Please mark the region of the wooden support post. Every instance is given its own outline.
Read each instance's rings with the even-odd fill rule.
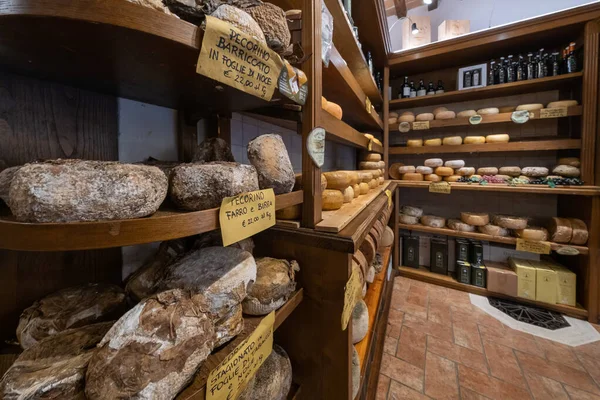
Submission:
[[[385,172],[384,170],[386,180],[389,179],[388,170],[389,172],[389,99],[389,66],[385,65],[384,70],[383,93],[384,102],[383,103],[383,119],[384,127],[383,138],[384,152],[383,157],[386,167]]]
[[[584,52],[582,91],[582,102],[584,109],[582,120],[581,135],[582,140],[581,157],[581,177],[585,182],[596,185],[600,184],[600,166],[595,158],[595,153],[600,150],[600,143],[595,138],[599,134],[597,114],[598,110],[599,64],[600,42],[600,20],[587,22],[584,32]]]
[[[177,138],[178,142],[178,160],[181,162],[190,162],[192,159],[194,150],[197,145],[197,122],[191,126],[186,119],[186,112],[183,110],[179,110],[178,113]]]
[[[588,246],[589,250],[589,254],[587,257],[587,274],[586,278],[585,291],[587,298],[588,321],[594,323],[598,323],[600,319],[600,272],[598,269],[600,262],[600,197],[592,197],[591,206],[591,216],[590,221]]]
[[[231,120],[232,116],[231,111],[227,113],[223,113],[219,114],[218,119],[218,137],[224,140],[231,146]]]

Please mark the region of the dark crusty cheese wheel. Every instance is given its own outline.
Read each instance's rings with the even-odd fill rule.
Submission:
[[[373,239],[370,235],[367,235],[364,240],[360,247],[360,251],[362,252],[366,259],[369,265],[372,263],[375,257],[376,252],[377,248]]]
[[[354,253],[353,258],[353,259],[360,267],[361,271],[363,271],[365,277],[369,267],[369,264],[363,253],[359,250],[358,250]]]

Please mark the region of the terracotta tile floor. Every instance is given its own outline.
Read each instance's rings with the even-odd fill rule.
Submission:
[[[397,276],[395,282],[377,391],[377,400],[444,399],[457,399],[470,400],[493,399],[503,400],[520,399],[551,400],[555,399],[578,400],[600,400],[600,342],[576,347],[571,347],[513,330],[494,319],[470,303],[467,293]]]

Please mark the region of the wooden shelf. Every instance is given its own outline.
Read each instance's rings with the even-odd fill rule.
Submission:
[[[244,316],[244,327],[243,332],[227,344],[211,354],[203,363],[192,383],[175,398],[178,400],[205,400],[206,396],[206,383],[211,370],[217,366],[241,343],[247,338],[262,321],[263,317],[254,317]],[[303,289],[300,289],[292,295],[290,299],[280,308],[275,312],[275,322],[273,328],[275,330],[284,322],[303,300]]]
[[[213,111],[237,111],[267,106],[271,103],[196,74],[195,69],[203,37],[202,28],[161,12],[121,0],[89,1],[54,0],[35,1],[15,1],[4,3],[0,11],[0,35],[2,39],[2,58],[0,65],[5,70],[88,89],[94,91],[176,109],[200,109],[207,114]],[[272,103],[280,102],[277,91]]]
[[[457,237],[461,237],[497,243],[516,245],[516,238],[512,237],[506,237],[494,236],[476,232],[461,232],[446,228],[435,228],[422,225],[411,225],[398,223],[398,229],[434,234],[435,235],[441,235]],[[552,250],[556,251],[561,248],[568,247],[578,250],[580,254],[585,255],[589,254],[589,250],[587,246],[582,246],[566,244],[551,243]]]
[[[331,50],[331,54],[330,63],[328,67],[323,66],[322,70],[323,74],[323,94],[327,99],[340,105],[343,111],[343,120],[352,125],[367,130],[376,130],[381,131],[383,128],[383,123],[378,114],[373,108],[367,113],[365,102],[367,97],[350,70],[348,65],[334,45]]]
[[[588,311],[579,305],[575,307],[559,304],[552,304],[516,297],[510,296],[503,294],[489,291],[489,290],[471,285],[460,283],[450,276],[433,273],[423,266],[418,269],[403,266],[399,266],[400,276],[427,282],[483,296],[503,298],[511,300],[529,305],[547,309],[565,314],[576,318],[587,319]]]
[[[333,33],[333,43],[339,50],[341,55],[346,62],[361,88],[375,106],[383,103],[383,99],[381,94],[378,89],[374,79],[369,70],[365,57],[356,40],[342,4],[340,0],[324,0],[324,3],[333,17],[334,24]]]
[[[367,150],[368,148],[369,140],[361,133],[346,123],[336,118],[321,108],[319,115],[320,122],[316,125],[324,128],[328,134],[325,139]],[[373,142],[372,147],[373,152],[383,153],[383,147]]]
[[[552,90],[572,85],[574,81],[582,79],[583,72],[578,72],[551,77],[487,86],[487,87],[448,92],[436,95],[418,97],[392,100],[389,103],[390,110],[395,109],[404,109],[434,105],[452,103],[506,96]]]
[[[537,140],[502,143],[468,144],[449,146],[450,145],[413,147],[397,146],[389,148],[389,154],[393,155],[414,154],[435,154],[458,153],[506,152],[531,151],[550,151],[572,149],[581,149],[581,139],[556,139],[552,140]]]
[[[472,126],[469,121],[469,118],[454,118],[456,119],[444,120],[435,120],[429,122],[430,129],[440,129],[452,127],[467,126]],[[513,123],[511,118],[512,113],[499,113],[501,114],[489,115],[482,115],[482,120],[480,124],[509,123]],[[583,112],[583,106],[574,106],[567,109],[567,117],[577,116],[581,116]],[[539,120],[540,110],[537,110],[530,112],[530,121],[534,121]],[[390,132],[394,131],[398,131],[399,123],[390,125]],[[420,130],[416,131],[412,130],[406,133],[422,133],[427,132]]]
[[[600,187],[596,186],[561,186],[553,188],[543,185],[533,185],[527,184],[512,186],[505,184],[490,184],[486,185],[463,183],[450,183],[452,191],[459,190],[474,191],[505,192],[518,193],[541,194],[569,195],[588,196],[596,196],[600,195]],[[407,188],[428,189],[430,182],[422,181],[401,181],[396,180],[395,182],[399,188]]]
[[[98,249],[169,240],[198,234],[219,228],[219,208],[193,212],[171,211],[159,211],[149,217],[133,219],[92,222],[58,223],[23,223],[14,221],[9,217],[0,219],[0,248],[5,249],[23,251],[61,251]],[[297,191],[290,193],[276,196],[276,210],[303,203],[303,191]]]

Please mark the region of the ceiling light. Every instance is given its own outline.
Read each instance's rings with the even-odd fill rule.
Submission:
[[[423,3],[427,5],[429,5],[433,3],[433,0],[423,0]]]
[[[413,23],[412,26],[411,31],[413,35],[417,35],[419,33],[419,29],[417,27],[416,23]]]

